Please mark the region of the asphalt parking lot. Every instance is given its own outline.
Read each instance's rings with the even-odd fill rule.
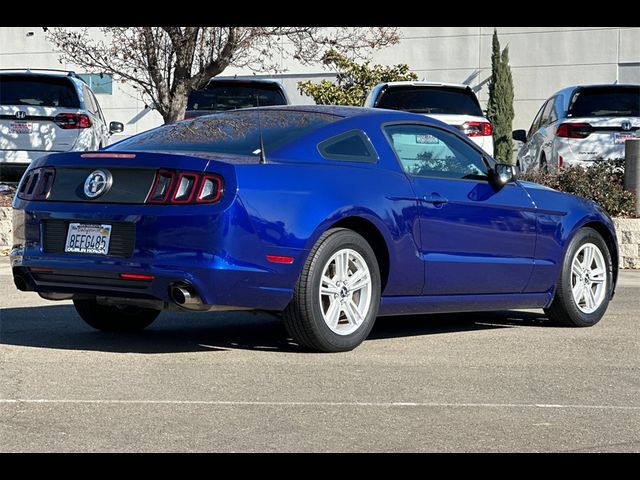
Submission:
[[[355,351],[341,354],[305,354],[287,341],[284,329],[274,317],[244,313],[210,314],[165,313],[143,334],[114,335],[95,332],[81,322],[69,302],[46,302],[33,293],[19,293],[13,286],[7,257],[0,261],[0,451],[134,451],[313,451],[340,452],[363,451],[583,451],[640,451],[640,271],[625,271],[606,317],[593,329],[554,328],[538,311],[386,318],[379,319],[369,340]]]

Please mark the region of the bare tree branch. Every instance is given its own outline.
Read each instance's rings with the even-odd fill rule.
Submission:
[[[355,27],[101,27],[102,40],[91,34],[87,28],[76,30],[61,28],[48,28],[47,37],[61,53],[60,61],[78,65],[89,71],[108,73],[117,79],[130,83],[147,97],[168,123],[183,118],[188,96],[193,89],[200,88],[212,77],[220,74],[229,66],[249,69],[255,72],[283,72],[282,60],[292,58],[303,64],[312,64],[321,60],[326,51],[333,50],[349,58],[366,59],[371,50],[398,43],[397,29],[388,27],[359,28]]]

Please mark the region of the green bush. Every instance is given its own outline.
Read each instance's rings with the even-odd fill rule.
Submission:
[[[624,190],[624,159],[614,159],[616,160],[599,161],[589,168],[583,168],[579,166],[572,166],[561,169],[557,172],[545,173],[541,171],[530,172],[520,175],[521,179],[539,183],[557,190],[591,199],[599,204],[613,217],[635,217],[635,195],[631,192]]]
[[[358,63],[339,53],[334,50],[330,50],[323,57],[322,62],[325,67],[337,72],[335,83],[325,80],[318,84],[311,81],[304,81],[298,82],[298,89],[301,94],[311,96],[318,105],[349,105],[362,106],[373,87],[382,82],[418,80],[417,74],[409,71],[408,65],[402,64],[392,66],[372,65],[368,62]]]

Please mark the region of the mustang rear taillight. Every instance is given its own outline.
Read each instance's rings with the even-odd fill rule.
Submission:
[[[582,139],[588,137],[592,131],[591,125],[587,123],[563,123],[557,126],[556,133],[557,137],[570,138]]]
[[[42,167],[29,170],[22,179],[18,188],[18,198],[26,200],[45,200],[49,197],[53,184],[55,176],[55,169],[52,167]]]
[[[90,119],[87,115],[83,114],[67,113],[60,113],[54,117],[53,121],[62,129],[82,129],[91,127],[91,123]]]
[[[156,176],[153,184],[145,203],[154,204],[182,204],[205,203],[214,203],[220,200],[223,192],[223,182],[220,176],[213,174],[204,174],[193,172],[178,172],[166,169],[161,169],[156,172]]]
[[[470,121],[463,124],[463,131],[466,135],[470,137],[483,136],[488,136],[492,135],[492,125],[488,122]]]

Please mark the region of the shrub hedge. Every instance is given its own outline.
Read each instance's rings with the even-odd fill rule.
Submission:
[[[634,193],[624,190],[624,159],[615,159],[595,162],[593,166],[586,168],[578,166],[571,166],[563,168],[556,172],[547,173],[540,171],[529,172],[519,175],[521,179],[542,184],[560,191],[577,195],[590,199],[598,203],[613,217],[635,217],[635,198]]]

